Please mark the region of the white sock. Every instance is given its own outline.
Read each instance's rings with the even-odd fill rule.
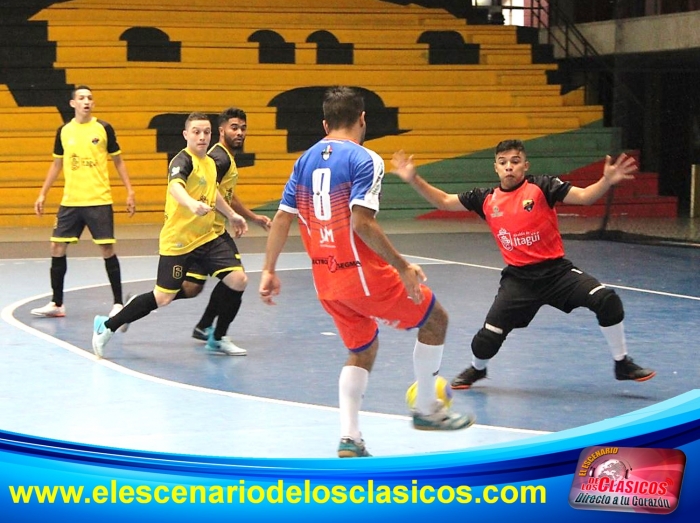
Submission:
[[[489,360],[480,359],[473,356],[472,359],[472,365],[475,369],[480,370],[485,370],[487,366]]]
[[[413,356],[414,373],[417,383],[415,410],[424,414],[428,414],[434,411],[437,397],[435,388],[437,377],[441,363],[444,345],[429,345],[416,341]]]
[[[361,438],[361,433],[359,427],[359,413],[363,397],[368,384],[369,373],[367,370],[360,367],[346,365],[342,369],[339,378],[339,405],[341,424],[341,437],[350,437],[359,441]]]
[[[606,339],[612,355],[615,361],[621,361],[627,355],[626,340],[624,330],[623,322],[607,327],[600,327],[603,334]]]

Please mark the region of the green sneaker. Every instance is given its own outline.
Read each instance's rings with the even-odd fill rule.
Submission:
[[[364,440],[357,441],[349,437],[342,437],[338,449],[338,458],[359,457],[370,457],[371,455],[366,448]]]

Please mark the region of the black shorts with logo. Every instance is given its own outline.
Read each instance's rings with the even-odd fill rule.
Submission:
[[[186,254],[174,256],[167,256],[161,255],[159,261],[156,286],[160,291],[168,293],[177,293],[180,289],[184,280],[192,281],[203,285],[207,275],[223,279],[230,271],[243,270],[241,259],[234,241],[228,233],[224,233],[216,238]]]
[[[77,243],[86,226],[92,235],[95,244],[115,244],[113,210],[112,205],[99,205],[82,207],[60,206],[58,211],[54,228],[50,241],[58,243]]]

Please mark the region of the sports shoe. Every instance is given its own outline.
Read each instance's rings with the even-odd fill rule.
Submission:
[[[192,338],[202,341],[208,341],[210,333],[213,331],[213,327],[206,327],[205,329],[201,329],[196,326],[192,333]]]
[[[418,430],[424,430],[447,431],[464,429],[474,424],[476,417],[472,414],[462,415],[450,412],[441,400],[436,400],[436,408],[434,412],[430,414],[423,414],[413,411],[413,427]]]
[[[632,380],[640,382],[646,381],[654,377],[656,373],[655,370],[643,368],[633,362],[632,358],[625,356],[623,360],[615,361],[615,378],[618,380]]]
[[[47,303],[44,307],[35,308],[30,311],[32,315],[42,317],[65,317],[65,305],[57,306],[54,301]]]
[[[124,305],[123,304],[115,303],[109,313],[108,316],[110,318],[114,316],[120,312],[124,307]]]
[[[364,440],[361,439],[357,441],[349,437],[342,437],[340,441],[338,449],[338,458],[365,457],[371,457],[371,454],[367,451]]]
[[[126,300],[124,306],[124,307],[130,303],[137,295],[130,292],[126,294]],[[124,323],[119,329],[119,331],[123,333],[127,332],[130,326],[130,323]]]
[[[451,389],[464,390],[468,389],[477,381],[487,377],[487,369],[479,370],[471,366],[462,372],[451,381]]]
[[[214,340],[214,331],[212,328],[206,345],[206,349],[211,352],[216,352],[231,356],[244,356],[248,353],[246,350],[237,346],[231,341],[229,337],[225,336],[220,340]]]
[[[94,354],[99,358],[103,357],[104,348],[114,333],[104,325],[108,318],[107,316],[96,315],[94,319],[93,327],[92,346]]]

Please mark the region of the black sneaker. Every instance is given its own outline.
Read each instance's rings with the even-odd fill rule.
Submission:
[[[195,327],[192,333],[192,337],[195,339],[202,341],[207,341],[209,337],[210,331],[212,331],[212,327],[208,327],[204,329],[200,329],[199,327]]]
[[[486,378],[487,374],[487,369],[479,370],[471,366],[470,366],[453,379],[451,383],[451,388],[459,390],[464,389],[468,389],[477,381]]]
[[[632,358],[625,356],[623,360],[615,361],[615,378],[618,380],[632,380],[640,382],[646,381],[654,377],[656,373],[655,370],[643,368],[633,362]]]

